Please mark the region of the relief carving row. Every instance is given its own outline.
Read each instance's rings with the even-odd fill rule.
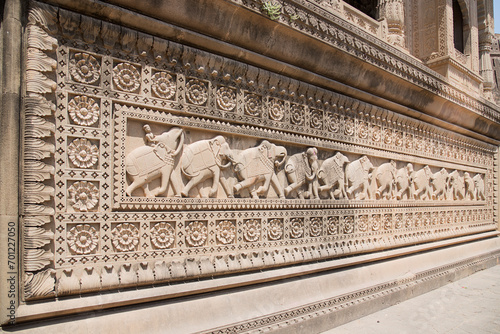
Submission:
[[[468,171],[441,169],[433,174],[428,164],[415,171],[412,163],[391,161],[375,166],[370,157],[364,155],[351,162],[343,153],[338,152],[322,161],[318,161],[318,149],[312,146],[305,151],[289,156],[286,147],[264,140],[257,146],[239,150],[232,150],[225,138],[220,135],[210,139],[201,140],[185,145],[185,131],[179,127],[174,127],[159,135],[153,135],[149,124],[143,126],[146,144],[131,151],[125,158],[125,165],[129,181],[126,191],[127,196],[141,196],[135,189],[142,188],[144,197],[157,197],[164,196],[170,183],[174,197],[204,197],[217,198],[220,183],[227,198],[242,197],[250,197],[254,199],[267,198],[271,185],[278,198],[322,199],[389,200],[485,200],[484,174],[478,173],[472,177]],[[198,195],[192,192],[193,188],[202,187],[206,180],[212,180],[208,191],[198,190]],[[149,184],[157,178],[161,178],[161,185],[153,190],[149,189]],[[278,178],[277,171],[284,168],[288,183]],[[185,185],[179,173],[173,173],[174,169],[180,169],[187,180]],[[231,178],[235,180],[232,184],[227,180]],[[221,173],[226,172],[225,177],[221,177]],[[397,168],[398,163],[405,167]]]

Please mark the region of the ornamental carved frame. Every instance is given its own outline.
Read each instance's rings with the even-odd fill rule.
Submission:
[[[240,62],[42,3],[31,2],[27,28],[27,48],[23,175],[24,179],[23,228],[23,297],[25,301],[196,279],[266,269],[375,251],[495,230],[496,196],[493,186],[498,164],[498,152],[495,146],[372,105]],[[442,170],[479,176],[484,182],[484,197],[457,199],[445,197],[438,201],[411,198],[397,202],[381,199],[354,199],[281,197],[272,191],[260,198],[222,196],[213,198],[162,196],[126,195],[127,175],[124,161],[134,146],[142,146],[141,126],[149,124],[156,134],[179,126],[192,143],[223,134],[231,148],[243,150],[254,147],[262,140],[285,147],[289,157],[315,147],[320,163],[340,151],[352,162],[365,156],[377,167],[392,161],[400,168],[410,163],[420,170],[427,166],[434,174]],[[283,187],[289,185],[284,170],[278,170],[275,175]]]

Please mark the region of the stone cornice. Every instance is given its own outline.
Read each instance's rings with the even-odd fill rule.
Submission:
[[[166,1],[154,6],[148,0],[138,3],[125,0],[108,1],[118,6],[94,1],[75,2],[64,0],[51,0],[50,2],[122,24],[141,29],[158,36],[170,38],[188,44],[200,46],[207,50],[255,65],[372,103],[484,140],[486,136],[496,140],[500,139],[500,116],[495,105],[481,98],[474,98],[453,87],[440,75],[429,69],[413,58],[345,21],[330,12],[307,1],[287,1],[283,8],[287,8],[276,22],[259,13],[260,9],[256,2],[232,5],[227,1],[187,1],[171,3]],[[297,48],[297,44],[307,44],[307,48]],[[290,7],[294,9],[296,14],[289,14]],[[138,16],[133,12],[140,12],[146,16]]]

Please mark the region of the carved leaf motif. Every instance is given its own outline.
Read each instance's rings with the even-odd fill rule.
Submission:
[[[51,269],[46,270],[35,274],[29,272],[25,273],[24,282],[24,287],[25,297],[29,299],[35,297],[40,297],[49,296],[54,294],[55,286],[55,270]]]
[[[49,57],[42,51],[36,48],[27,48],[27,61],[26,68],[29,70],[33,70],[43,72],[49,72],[55,70],[57,66],[57,61]]]
[[[54,82],[38,71],[30,70],[26,70],[26,83],[27,91],[33,93],[41,94],[52,93],[57,88],[56,82]]]
[[[48,201],[53,197],[55,192],[54,188],[41,183],[29,182],[25,182],[24,186],[25,190],[24,203],[35,204],[39,204]]]
[[[24,211],[26,215],[53,215],[55,211],[53,208],[43,205],[28,204],[24,205]]]
[[[81,18],[80,31],[81,29],[83,39],[86,43],[93,44],[96,40],[99,35],[99,34],[101,27],[101,21],[90,17],[88,16],[82,15]]]
[[[138,267],[137,274],[138,282],[153,282],[155,279],[154,275],[153,270],[149,264],[148,262],[141,262]]]
[[[70,269],[64,269],[58,272],[57,276],[56,291],[58,296],[63,295],[75,294],[80,292],[80,281],[79,277],[75,274],[73,269],[69,268]]]
[[[42,96],[38,95],[34,95],[25,97],[25,111],[26,115],[35,116],[40,116],[40,117],[52,115],[55,111],[55,104],[50,102]]]
[[[47,143],[40,139],[34,138],[25,138],[25,159],[41,160],[49,157],[55,152],[55,148],[53,144]]]
[[[106,22],[102,21],[101,33],[101,37],[103,41],[104,46],[108,49],[110,49],[114,48],[115,43],[119,40],[120,32],[120,26]]]
[[[24,219],[24,226],[29,227],[37,227],[42,226],[51,222],[51,217],[49,216],[26,216]]]
[[[77,33],[79,25],[80,25],[80,15],[74,12],[68,11],[63,9],[59,9],[59,21],[62,28],[62,32],[65,37],[70,38],[76,38],[75,34]]]
[[[40,249],[26,249],[24,255],[24,265],[25,271],[33,271],[33,272],[41,270],[48,266],[52,263],[54,256],[51,252]]]
[[[118,270],[120,281],[120,285],[128,285],[137,283],[137,276],[135,271],[131,263],[124,263],[126,264],[121,265],[119,271]]]
[[[51,136],[55,131],[55,125],[51,122],[49,122],[43,118],[38,116],[33,116],[29,115],[31,116],[26,116],[25,123],[25,136],[29,137],[38,138],[42,138]]]
[[[28,15],[28,22],[33,25],[38,25],[46,29],[51,32],[57,32],[57,8],[46,4],[37,2],[35,3],[33,2]]]
[[[24,248],[40,248],[50,243],[54,235],[54,233],[43,228],[37,227],[25,227],[25,231]]]

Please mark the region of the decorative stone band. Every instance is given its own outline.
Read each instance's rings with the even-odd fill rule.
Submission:
[[[332,259],[344,256],[389,249],[495,230],[496,226],[487,214],[462,214],[461,209],[447,211],[433,211],[429,213],[395,212],[389,215],[372,210],[328,211],[307,212],[306,216],[296,216],[299,212],[283,211],[255,216],[246,213],[244,218],[232,218],[242,214],[237,212],[198,212],[183,215],[184,218],[172,220],[168,217],[164,220],[153,214],[141,215],[140,224],[131,217],[125,220],[126,214],[116,215],[124,219],[117,222],[101,223],[101,234],[105,237],[99,239],[90,223],[87,227],[66,222],[71,231],[71,246],[79,251],[65,258],[56,255],[56,269],[57,283],[55,293],[59,296],[78,293],[116,289],[127,286],[146,285],[227,274],[233,272],[249,271],[320,260]],[[115,249],[114,255],[102,255],[105,249],[111,247]],[[207,217],[210,215],[229,218],[221,220]]]

